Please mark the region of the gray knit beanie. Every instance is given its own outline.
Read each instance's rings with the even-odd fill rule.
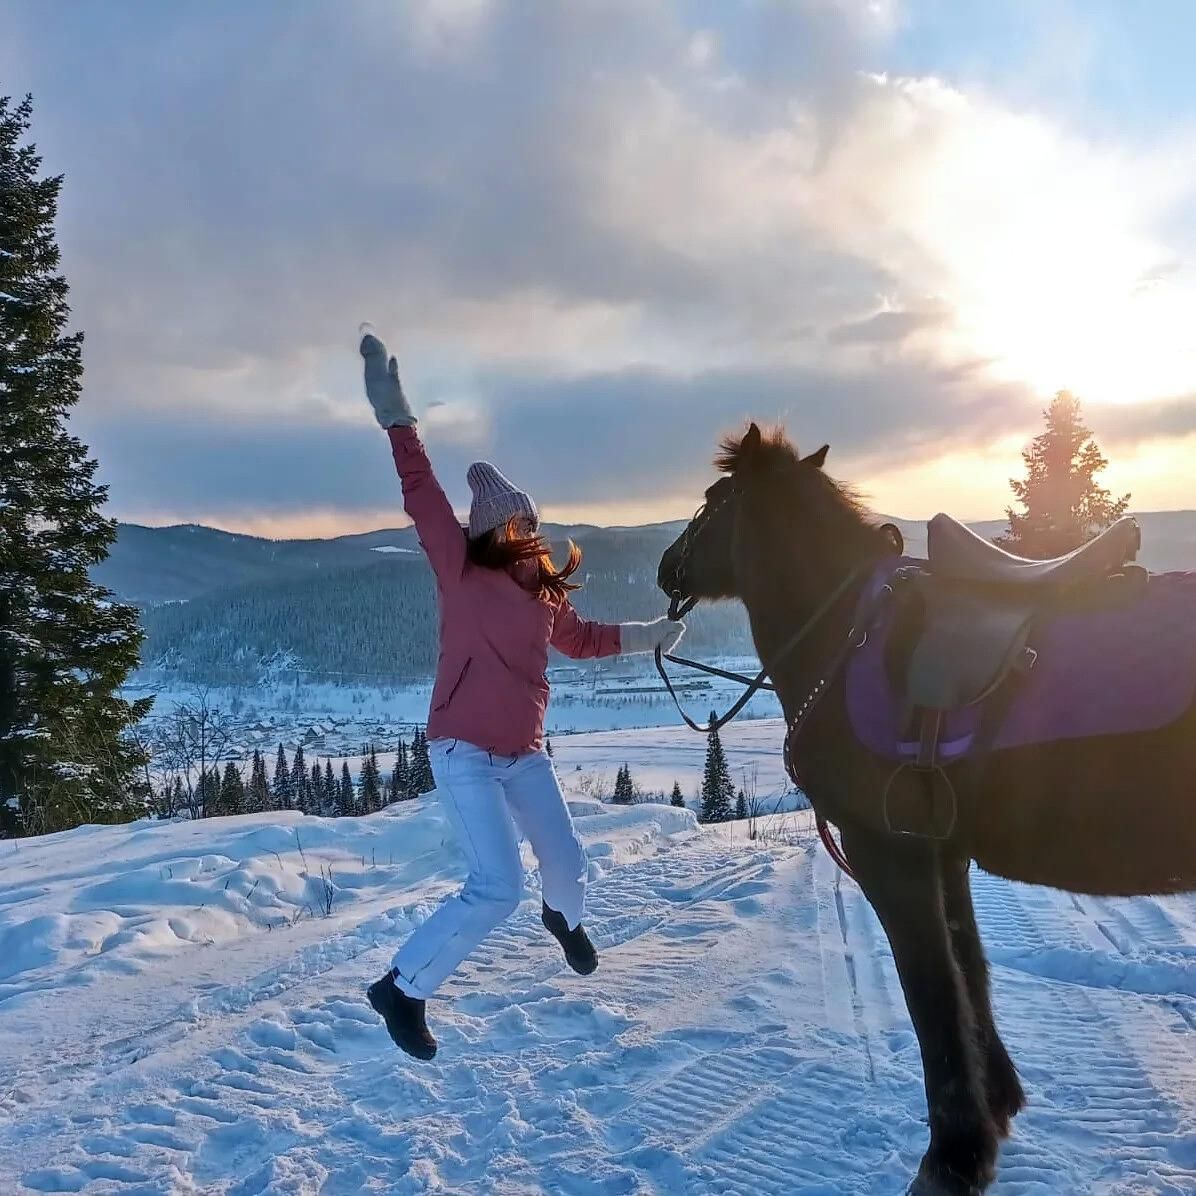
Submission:
[[[485,461],[472,464],[466,474],[473,496],[470,510],[469,535],[474,538],[504,526],[513,518],[520,517],[527,518],[535,527],[539,526],[539,511],[530,496],[516,487],[493,465]]]

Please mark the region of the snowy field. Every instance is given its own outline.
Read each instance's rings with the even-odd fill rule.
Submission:
[[[426,721],[432,686],[431,680],[406,686],[290,682],[277,677],[268,685],[207,689],[208,702],[226,715],[234,731],[229,756],[247,760],[256,748],[272,756],[280,741],[289,752],[302,741],[308,755],[339,757],[358,751],[363,743],[375,743],[381,750]],[[683,726],[648,657],[637,657],[615,666],[598,662],[552,672],[552,696],[545,724],[552,735],[660,726]],[[722,711],[738,698],[743,688],[722,679],[701,677],[669,665],[688,711],[702,721],[713,706]],[[168,717],[177,704],[195,701],[198,690],[194,685],[143,676],[124,690],[129,699],[152,696],[155,700],[149,723]],[[747,720],[778,717],[780,709],[776,696],[764,690],[753,697],[740,718]],[[754,675],[760,664],[754,657],[727,657],[710,661],[719,667]]]
[[[573,808],[592,860],[589,923],[603,960],[592,978],[572,975],[539,925],[536,875],[529,867],[527,900],[428,1007],[442,1050],[431,1065],[398,1054],[363,998],[398,942],[462,876],[433,802],[406,803],[367,818],[326,821],[293,814],[87,829],[0,846],[0,1192],[263,1193],[715,1193],[897,1196],[914,1171],[926,1138],[919,1056],[885,942],[870,908],[814,842],[808,813],[779,816],[786,833],[750,843],[742,826],[699,830],[688,812],[657,806],[609,807],[578,795]],[[993,959],[997,1014],[1032,1101],[1001,1156],[1000,1195],[1196,1193],[1196,899],[1104,901],[1027,888],[981,875],[974,880],[979,917]],[[562,738],[556,754],[564,782],[627,762],[647,782],[693,789],[703,741],[670,729]],[[776,723],[735,726],[726,735],[733,771],[756,767],[761,794],[781,785]]]

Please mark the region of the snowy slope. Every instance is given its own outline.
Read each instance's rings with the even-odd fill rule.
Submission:
[[[433,805],[418,803],[365,819],[335,821],[272,816],[205,823],[87,829],[2,849],[0,887],[0,1192],[281,1193],[317,1192],[899,1194],[925,1145],[919,1056],[884,939],[867,904],[813,843],[807,815],[788,816],[803,836],[793,847],[746,842],[742,828],[697,831],[686,813],[658,807],[613,808],[578,799],[575,813],[592,858],[591,926],[603,963],[590,979],[569,973],[539,925],[534,873],[519,914],[489,940],[430,1008],[443,1048],[432,1065],[398,1055],[362,997],[400,939],[461,876]],[[979,875],[976,906],[993,957],[998,1016],[1032,1103],[1003,1154],[998,1194],[1194,1193],[1196,1185],[1196,900],[1077,900]],[[690,741],[631,734],[572,739],[557,751],[566,782],[573,763],[623,762],[688,777]],[[330,865],[338,889],[330,917],[311,913],[314,876]],[[757,740],[754,749],[764,776],[777,745]]]

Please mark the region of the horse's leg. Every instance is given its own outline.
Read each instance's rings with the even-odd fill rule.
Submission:
[[[937,845],[925,841],[888,836],[847,823],[840,826],[847,857],[887,934],[921,1051],[930,1127],[930,1144],[910,1192],[916,1196],[977,1196],[993,1180],[998,1138],[985,1091],[983,1059],[979,1050],[974,1010],[948,931]]]
[[[989,1106],[1001,1137],[1008,1136],[1011,1121],[1025,1106],[1025,1097],[1017,1072],[997,1031],[993,1017],[988,966],[975,918],[968,873],[968,858],[944,853],[941,857],[945,914],[956,958],[963,973],[975,1017],[979,1044],[986,1064],[986,1088]]]

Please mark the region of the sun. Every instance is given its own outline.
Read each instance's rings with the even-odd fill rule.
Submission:
[[[956,313],[962,334],[999,378],[1024,382],[1043,396],[1067,388],[1091,404],[1125,404],[1180,395],[1196,390],[1196,343],[1190,333],[1191,312],[1196,309],[1196,291],[1167,280],[1110,279],[1097,270],[1050,261],[1051,273],[1040,270],[1030,277],[998,272],[961,301]]]

